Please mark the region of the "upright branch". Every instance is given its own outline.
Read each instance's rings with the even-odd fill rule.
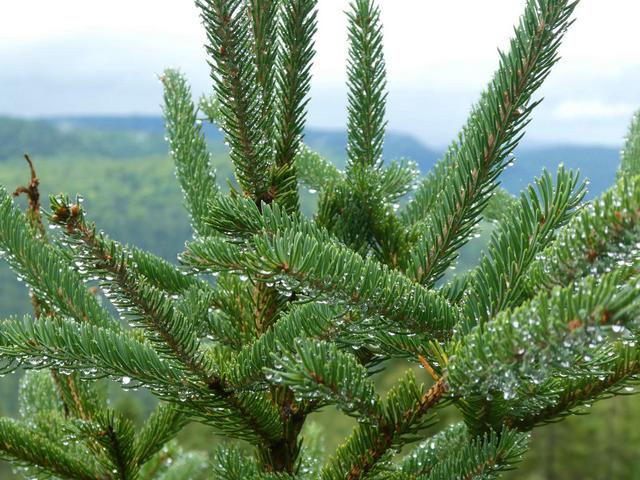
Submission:
[[[250,20],[244,0],[198,0],[197,4],[200,8],[207,33],[208,41],[207,50],[211,58],[210,62],[215,89],[220,103],[220,112],[223,119],[222,125],[236,171],[237,179],[245,194],[259,203],[263,201],[270,202],[272,198],[269,188],[269,171],[272,163],[271,158],[270,143],[265,137],[265,120],[261,100],[261,87],[257,79],[258,72],[252,57],[253,50]]]
[[[294,159],[301,149],[306,117],[306,108],[311,78],[310,71],[314,54],[313,37],[317,27],[316,0],[286,0],[281,3],[283,11],[279,31],[281,47],[277,61],[278,111],[277,137],[275,148],[275,164],[278,169],[274,178],[276,187],[278,200],[291,211],[298,211],[297,179]]]
[[[522,137],[532,111],[539,102],[531,100],[533,94],[542,84],[558,59],[558,50],[577,2],[571,1],[529,0],[512,42],[509,54],[501,53],[500,66],[489,86],[472,112],[460,135],[458,143],[454,143],[436,167],[434,175],[428,177],[419,188],[414,199],[402,214],[406,222],[414,225],[415,244],[408,254],[405,267],[407,274],[422,284],[432,285],[457,257],[457,251],[467,240],[497,184],[497,178],[512,159],[510,155]]]
[[[350,9],[347,14],[349,22],[349,49],[347,70],[348,104],[348,120],[347,124],[348,136],[347,152],[350,169],[371,167],[378,168],[382,165],[382,152],[386,123],[385,119],[386,103],[386,71],[383,51],[380,9],[370,0],[356,0],[350,3]]]
[[[635,113],[635,114],[630,125],[628,133],[621,157],[620,167],[618,171],[618,177],[632,176],[640,174],[640,111]]]
[[[402,168],[395,162],[386,169],[382,169],[382,153],[386,124],[386,70],[382,42],[383,38],[379,7],[371,0],[352,1],[348,12],[349,50],[347,70],[348,104],[347,145],[347,175],[335,184],[333,188],[323,192],[317,217],[319,223],[331,230],[348,245],[364,254],[373,251],[381,261],[395,268],[405,246],[405,234],[395,215],[397,197],[394,190],[408,191],[408,186],[413,180],[411,169]]]
[[[170,152],[174,160],[177,176],[185,196],[186,206],[190,214],[194,230],[202,236],[210,233],[203,221],[208,209],[208,203],[214,199],[218,193],[215,176],[210,164],[208,148],[200,125],[197,118],[197,110],[194,105],[191,96],[191,91],[183,75],[177,71],[168,69],[160,78],[164,86],[164,105],[163,109]]]
[[[265,136],[268,142],[273,142],[273,127],[275,107],[275,85],[276,71],[273,67],[278,57],[280,49],[278,38],[278,15],[281,2],[277,0],[273,1],[267,0],[249,0],[247,5],[248,13],[251,19],[251,26],[253,53],[256,70],[256,80],[259,87],[261,98],[261,112],[263,119],[263,123],[266,129]]]
[[[486,254],[483,255],[478,266],[472,273],[464,305],[467,316],[459,332],[467,332],[472,326],[490,321],[498,312],[518,305],[527,297],[526,278],[529,273],[529,268],[535,259],[552,240],[556,230],[566,224],[576,212],[577,208],[585,193],[585,183],[579,184],[577,174],[559,167],[555,186],[549,173],[545,171],[540,179],[536,179],[535,187],[530,185],[527,192],[522,194],[520,200],[501,223],[492,236]]]

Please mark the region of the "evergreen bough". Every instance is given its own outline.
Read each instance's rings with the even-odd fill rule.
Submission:
[[[418,181],[416,167],[408,161],[382,162],[386,90],[380,11],[373,0],[355,0],[349,5],[348,118],[347,168],[342,172],[304,145],[305,108],[308,98],[316,17],[316,0],[198,0],[206,32],[215,95],[194,105],[187,82],[177,70],[162,74],[168,140],[195,234],[176,267],[151,254],[111,240],[88,220],[80,200],[54,196],[47,221],[59,231],[47,240],[40,215],[35,172],[30,185],[15,192],[29,195],[27,216],[18,210],[5,189],[0,190],[0,251],[31,291],[35,315],[4,320],[0,326],[1,371],[27,369],[21,388],[21,419],[0,418],[0,454],[35,478],[103,479],[192,478],[251,479],[453,479],[494,478],[521,460],[531,429],[574,413],[585,404],[623,392],[639,379],[640,121],[633,120],[616,184],[596,200],[582,204],[585,188],[577,173],[560,168],[555,176],[545,171],[517,200],[499,188],[499,181],[538,102],[534,95],[554,65],[577,2],[565,0],[529,0],[507,52],[501,52],[499,68],[444,157],[426,177]],[[322,464],[312,457],[301,432],[308,415],[330,404],[359,421],[348,440]],[[103,380],[116,379],[126,388],[144,387],[161,400],[140,430],[108,405]],[[171,440],[186,423],[195,421],[210,425],[226,436],[247,442],[220,449],[212,459],[183,451]],[[224,131],[238,180],[226,194],[218,188],[201,126],[200,112]],[[443,277],[483,217],[497,225],[475,270],[449,279]],[[426,368],[417,379],[410,369],[385,396],[379,394],[370,376],[398,357]],[[317,213],[312,220],[300,215],[298,185],[320,191]],[[454,405],[464,420],[433,435],[424,430],[437,422],[440,407]],[[108,298],[119,314],[116,319],[102,302]],[[86,285],[98,280],[98,294]]]

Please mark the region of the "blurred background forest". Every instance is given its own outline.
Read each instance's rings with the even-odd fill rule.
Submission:
[[[162,119],[157,117],[84,117],[31,120],[0,117],[0,183],[10,190],[28,182],[28,169],[21,155],[27,152],[33,157],[40,180],[44,207],[48,194],[55,193],[82,194],[90,217],[115,239],[140,246],[173,261],[191,234],[164,138]],[[580,479],[589,480],[622,479],[640,479],[640,398],[630,395],[594,405],[581,412],[590,415],[574,417],[534,432],[531,451],[524,464],[511,478],[528,480]],[[542,148],[525,147],[516,153],[515,165],[507,170],[503,177],[503,186],[515,195],[545,167],[554,172],[560,162],[571,168],[578,168],[590,181],[589,198],[597,195],[613,183],[619,154],[615,147],[559,146]],[[416,161],[423,173],[429,170],[442,153],[428,148],[409,135],[389,133],[385,145],[385,159],[409,158]],[[0,266],[0,317],[29,314],[31,307],[26,290],[3,262]],[[307,431],[321,441],[329,454],[352,428],[352,421],[330,409],[315,415]],[[344,166],[345,132],[309,129],[306,135],[306,143],[340,166]],[[154,400],[144,392],[123,391],[113,385],[112,400],[138,421],[153,407]],[[224,186],[231,175],[231,167],[219,131],[208,127],[206,131],[220,185]],[[18,373],[0,379],[0,414],[15,415],[18,408]],[[181,440],[185,447],[197,449],[212,448],[220,440],[208,428],[192,425],[183,430]],[[491,228],[489,223],[481,226],[481,235],[466,247],[457,266],[457,270],[465,270],[476,263]],[[407,364],[397,363],[376,379],[381,390],[387,388]],[[312,215],[315,203],[312,192],[302,192],[305,214]],[[6,464],[0,464],[0,479],[15,478]],[[428,381],[427,375],[420,371],[417,377]],[[446,410],[443,415],[454,415]]]

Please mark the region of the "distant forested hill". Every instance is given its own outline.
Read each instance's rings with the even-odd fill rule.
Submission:
[[[167,150],[160,137],[146,133],[137,129],[114,131],[105,129],[85,128],[76,128],[72,125],[61,121],[37,120],[28,120],[4,117],[0,117],[0,162],[21,157],[23,153],[28,152],[34,156],[50,156],[57,155],[69,157],[79,157],[90,155],[96,157],[117,158],[122,159],[157,154],[164,154]]]
[[[164,127],[162,118],[151,116],[131,116],[127,117],[95,117],[51,118],[34,121],[0,117],[0,162],[9,158],[16,158],[26,151],[34,155],[78,157],[99,157],[117,159],[127,159],[166,154],[167,147],[164,141]],[[544,168],[554,171],[560,162],[571,168],[579,169],[591,182],[590,192],[593,196],[606,188],[613,180],[618,162],[619,150],[612,147],[562,145],[538,147],[529,147],[525,146],[517,151],[514,167],[507,169],[502,178],[503,186],[513,193],[517,193]],[[441,151],[428,147],[410,135],[390,131],[385,142],[384,155],[386,159],[408,158],[417,162],[423,172],[427,172],[441,156]],[[346,141],[346,132],[337,130],[307,129],[306,136],[307,143],[340,166],[344,164]],[[205,131],[214,155],[226,156],[221,134],[214,126],[206,126]]]
[[[67,149],[72,141],[79,141],[85,132],[90,132],[94,135],[101,133],[105,140],[112,140],[123,134],[120,144],[133,140],[144,139],[151,154],[165,152],[167,147],[164,142],[164,124],[162,118],[150,116],[131,116],[129,117],[58,117],[31,123],[34,132],[41,128],[47,129],[48,135],[51,130],[58,130],[61,136],[72,139],[61,142],[61,149]],[[385,155],[386,159],[411,158],[425,167],[433,165],[440,155],[438,151],[427,147],[410,135],[392,132],[387,137],[385,145]],[[312,147],[339,164],[343,164],[346,145],[346,132],[339,130],[323,130],[310,128],[306,132],[306,142]],[[205,133],[215,152],[223,151],[223,136],[217,128],[210,125],[204,125]],[[20,121],[25,127],[31,122]],[[0,129],[3,127],[0,119]],[[0,150],[0,159],[3,158]]]
[[[532,178],[539,175],[543,167],[555,173],[558,165],[562,163],[568,168],[579,170],[584,178],[589,179],[589,198],[596,196],[613,184],[619,163],[620,150],[612,147],[559,145],[553,146],[521,149],[517,152],[513,167],[508,167],[502,176],[503,185],[511,192],[515,193],[519,192],[529,184]]]

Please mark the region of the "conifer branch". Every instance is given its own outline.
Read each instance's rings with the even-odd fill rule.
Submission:
[[[318,0],[197,0],[207,35],[214,94],[195,105],[185,78],[173,69],[162,75],[167,133],[195,233],[177,267],[149,253],[114,242],[85,221],[83,208],[64,197],[52,199],[51,223],[61,228],[60,242],[47,244],[40,215],[38,179],[31,161],[31,181],[14,193],[27,195],[30,207],[25,218],[14,206],[6,190],[0,187],[0,251],[32,289],[37,318],[0,321],[0,374],[18,369],[43,370],[43,374],[28,373],[21,387],[21,422],[0,418],[0,455],[26,467],[30,475],[59,478],[144,480],[218,477],[231,480],[290,480],[294,478],[414,480],[493,478],[514,466],[526,448],[528,432],[536,426],[561,419],[587,403],[622,393],[639,383],[640,199],[640,113],[632,121],[615,187],[580,211],[584,190],[574,173],[559,169],[555,183],[547,172],[517,200],[499,186],[499,176],[507,167],[538,102],[533,97],[558,59],[558,50],[579,0],[528,0],[508,53],[500,53],[499,68],[457,139],[419,186],[417,165],[405,160],[382,164],[386,100],[386,78],[380,10],[374,0],[350,0],[349,9],[347,170],[342,172],[303,144]],[[301,435],[308,415],[331,403],[359,422],[350,436],[323,467],[309,458]],[[120,381],[124,388],[146,388],[163,402],[136,435],[131,421],[104,405],[107,397],[93,386],[102,378]],[[212,426],[228,437],[249,442],[257,450],[253,456],[236,447],[219,449],[210,468],[203,455],[187,454],[167,443],[191,420]],[[240,189],[224,196],[217,187],[200,121],[216,122],[224,132]],[[483,218],[496,226],[477,268],[433,289]],[[422,364],[434,383],[419,386],[410,370],[382,399],[370,378],[394,356]],[[399,464],[392,457],[410,443],[424,438],[439,409],[453,403],[465,422],[430,438]],[[98,280],[104,292],[132,329],[120,324],[88,293],[84,282]],[[315,219],[306,219],[299,209],[298,182],[321,193]],[[62,450],[56,442],[69,432],[76,437]],[[215,282],[197,278],[198,273],[214,274]],[[399,206],[413,189],[416,193],[406,207]]]
[[[308,303],[291,309],[277,320],[271,327],[252,343],[245,346],[238,354],[236,361],[236,370],[233,376],[235,384],[242,384],[259,380],[265,377],[264,368],[273,367],[275,353],[281,351],[285,353],[294,351],[295,339],[307,337],[322,340],[327,340],[335,338],[344,314],[342,309],[324,304],[316,303]]]
[[[258,465],[254,460],[250,458],[236,446],[223,446],[217,449],[212,465],[214,478],[223,478],[226,480],[294,480],[295,477],[283,472],[265,472],[261,471]]]
[[[393,212],[398,205],[393,204],[395,192],[394,172],[387,176],[388,170],[359,167],[353,171],[352,178],[347,178],[342,182],[323,192],[316,217],[316,223],[329,231],[342,242],[363,255],[373,252],[381,262],[393,268],[397,268],[406,248],[406,232]]]
[[[490,402],[497,396],[510,400],[526,394],[527,386],[543,382],[559,371],[570,371],[574,374],[591,369],[590,359],[598,342],[599,332],[616,325],[623,325],[636,319],[640,310],[636,291],[640,286],[637,273],[630,269],[622,269],[603,276],[598,280],[590,278],[576,285],[554,290],[550,295],[543,291],[533,299],[512,311],[504,310],[493,321],[477,326],[459,344],[454,346],[447,373],[454,394],[470,398],[474,393]]]
[[[276,166],[282,171],[280,185],[275,185],[279,192],[278,196],[290,212],[298,211],[297,179],[295,158],[301,148],[306,116],[306,107],[311,80],[310,71],[314,54],[313,38],[317,27],[316,0],[282,0],[282,18],[280,28],[280,36],[281,49],[278,58],[277,80],[279,97],[278,102],[278,116],[276,150]]]
[[[166,403],[160,403],[144,424],[143,428],[136,437],[135,446],[135,458],[138,465],[144,464],[154,455],[188,423],[189,419],[185,412],[178,407],[174,405]]]
[[[0,458],[12,460],[19,464],[36,466],[44,474],[49,474],[60,478],[72,480],[93,480],[106,478],[106,474],[89,468],[89,462],[81,461],[68,454],[65,450],[39,434],[36,430],[21,422],[6,418],[0,418]]]
[[[145,281],[170,295],[175,295],[184,294],[188,291],[193,289],[201,291],[213,292],[213,289],[205,282],[192,275],[187,275],[186,272],[180,270],[173,265],[162,258],[133,246],[127,246],[127,250],[130,255],[131,260],[130,265],[135,268],[136,273],[144,277]]]
[[[118,325],[106,310],[99,305],[95,298],[84,286],[80,276],[72,270],[58,250],[42,241],[38,236],[37,231],[29,227],[25,217],[15,207],[5,189],[0,186],[0,249],[9,264],[25,283],[29,285],[40,300],[48,304],[50,308],[79,321],[119,329]]]
[[[78,323],[68,320],[46,319],[36,320],[26,317],[20,321],[11,319],[3,321],[0,333],[0,355],[5,362],[19,361],[26,368],[45,368],[54,366],[86,372],[88,376],[101,376],[108,375],[117,379],[128,378],[128,383],[136,381],[151,388],[158,387],[158,391],[163,391],[166,385],[182,385],[184,377],[180,374],[180,370],[169,362],[161,360],[159,355],[145,342],[141,342],[125,331],[115,331],[101,327]],[[16,364],[8,364],[7,369],[15,368]]]
[[[81,258],[94,273],[103,277],[105,287],[113,290],[111,297],[116,306],[128,310],[133,317],[129,319],[140,325],[164,354],[168,354],[197,378],[204,383],[213,395],[223,400],[230,408],[239,412],[249,420],[255,422],[254,428],[261,434],[270,436],[264,428],[271,428],[272,420],[267,417],[268,427],[262,424],[262,419],[256,419],[244,401],[257,406],[258,399],[249,397],[244,399],[227,389],[222,379],[214,370],[213,366],[202,351],[200,343],[196,336],[197,328],[193,328],[192,319],[181,315],[169,299],[131,272],[128,266],[128,254],[116,243],[107,239],[101,234],[97,234],[95,228],[86,226],[83,211],[62,203],[57,207],[58,211],[63,210],[65,206],[70,215],[66,217],[59,215],[58,221],[64,225],[69,236],[79,247]]]
[[[497,187],[492,193],[491,197],[487,204],[483,213],[484,220],[498,222],[504,221],[509,213],[518,204],[518,199],[501,187]]]
[[[382,262],[396,269],[405,249],[405,233],[394,213],[394,202],[399,189],[405,190],[407,185],[398,185],[397,181],[406,179],[406,169],[399,169],[397,164],[386,170],[382,171],[382,147],[385,133],[386,75],[382,43],[382,30],[380,20],[380,11],[373,0],[358,0],[351,2],[348,14],[350,47],[348,65],[348,106],[347,169],[345,181],[335,186],[332,192],[323,192],[316,221],[332,232],[353,249],[364,254],[372,250]]]
[[[65,234],[76,247],[76,257],[82,268],[101,278],[103,288],[116,307],[122,310],[133,324],[146,327],[145,331],[150,334],[150,339],[156,342],[163,352],[171,355],[191,371],[202,378],[206,384],[219,385],[219,380],[213,377],[208,366],[204,364],[200,349],[200,344],[188,319],[179,314],[171,301],[165,295],[146,282],[128,265],[131,261],[129,253],[115,242],[96,232],[95,226],[90,227],[86,224],[82,208],[78,204],[70,205],[67,200],[53,198],[52,205],[58,225],[64,227]]]
[[[134,450],[135,435],[132,422],[122,416],[116,415],[112,410],[108,409],[104,412],[99,412],[96,416],[96,422],[85,422],[80,425],[79,430],[82,434],[90,436],[96,444],[91,446],[105,470],[120,480],[133,480],[137,478],[138,466],[135,461]]]
[[[492,235],[487,254],[483,254],[479,265],[471,275],[471,281],[465,302],[466,320],[460,331],[466,332],[474,325],[484,323],[501,311],[519,304],[525,297],[524,281],[529,267],[536,257],[550,242],[556,229],[564,225],[572,216],[585,194],[585,184],[578,186],[578,175],[561,167],[558,171],[555,186],[549,173],[545,171],[540,179],[536,179],[535,187],[530,185],[527,192],[522,194],[518,204],[500,225],[499,229]]]
[[[279,166],[292,164],[299,148],[303,133],[306,114],[307,95],[310,89],[310,70],[315,53],[313,40],[317,27],[317,19],[316,0],[282,0],[282,17],[279,33],[281,47],[278,58],[278,73],[277,80],[279,96],[278,127],[278,142],[276,148],[276,164]]]
[[[463,422],[452,425],[440,432],[434,435],[417,446],[404,458],[397,468],[397,473],[391,476],[394,480],[408,478],[414,479],[429,475],[437,465],[455,452],[460,452],[470,440],[468,432]]]
[[[171,458],[171,465],[161,473],[160,480],[182,480],[186,479],[193,480],[207,480],[211,474],[211,467],[207,456],[200,452],[183,452],[179,451],[180,456],[177,459]],[[147,474],[142,477],[145,480],[149,480],[156,478],[154,470],[150,470]],[[159,458],[162,460],[162,456]],[[164,467],[164,464],[160,464]]]
[[[239,197],[225,197],[217,200],[210,205],[209,224],[218,232],[227,236],[230,242],[238,244],[251,241],[256,234],[263,234],[270,237],[282,230],[293,229],[303,233],[307,233],[317,238],[332,242],[338,242],[338,240],[330,235],[328,231],[298,213],[290,214],[283,208],[277,204],[268,205],[264,204],[259,207],[252,202]]]
[[[215,459],[213,463],[214,473],[220,478],[227,478],[231,480],[254,479],[259,475],[258,467],[255,462],[248,458],[237,448],[232,447],[221,447],[216,450]]]
[[[42,218],[39,186],[40,182],[37,176],[34,164],[29,156],[25,154],[25,160],[27,161],[30,171],[30,183],[26,186],[19,187],[13,192],[14,197],[24,194],[27,198],[28,202],[26,216],[33,228],[37,233],[38,238],[44,242],[47,241],[44,224]],[[85,405],[87,398],[92,395],[81,395],[82,388],[79,388],[77,375],[68,375],[63,379],[60,374],[56,369],[52,369],[51,374],[58,391],[58,395],[64,404],[64,408],[67,415],[71,413],[82,419],[87,419],[87,414]],[[30,289],[30,295],[35,317],[39,318],[44,314],[50,314],[50,307],[38,297],[34,291]]]
[[[632,337],[617,341],[600,355],[609,357],[604,367],[594,374],[588,374],[567,380],[554,378],[542,385],[537,394],[543,396],[548,396],[551,400],[540,408],[530,407],[528,411],[510,412],[503,422],[511,428],[515,428],[522,431],[528,431],[539,425],[555,421],[571,414],[575,409],[595,401],[622,393],[628,393],[629,389],[633,390],[633,385],[637,384],[640,373],[640,356],[636,344],[637,339]],[[523,402],[526,409],[528,402]]]
[[[570,19],[577,2],[568,1],[529,0],[523,16],[511,42],[511,52],[501,55],[500,66],[494,78],[474,109],[460,136],[460,143],[451,147],[437,168],[438,173],[429,177],[416,193],[416,197],[403,215],[409,224],[420,222],[415,227],[415,245],[409,255],[408,267],[416,281],[426,285],[432,285],[456,257],[457,251],[467,240],[469,234],[477,223],[500,174],[509,162],[508,156],[518,144],[533,108],[540,102],[530,102],[532,95],[543,82],[558,59],[557,50],[570,23]],[[428,210],[427,218],[420,214]]]
[[[212,124],[221,125],[223,120],[220,110],[220,102],[219,102],[216,94],[215,93],[211,95],[205,95],[203,94],[200,98],[198,103],[199,111],[203,113],[207,121]]]
[[[248,272],[247,255],[248,249],[252,248],[254,238],[259,238],[258,233],[270,238],[280,230],[294,229],[302,233],[307,233],[315,238],[328,242],[338,242],[328,232],[298,214],[289,215],[277,204],[262,204],[259,209],[251,200],[238,197],[222,197],[211,204],[209,223],[218,232],[228,236],[227,240],[214,237],[196,240],[187,244],[187,251],[181,255],[180,260],[186,266],[198,271],[223,272]]]
[[[272,142],[274,134],[274,120],[276,87],[275,83],[276,72],[273,66],[277,60],[280,49],[278,38],[278,16],[281,0],[249,0],[246,5],[251,21],[253,56],[256,69],[256,80],[260,90],[261,100],[261,112],[263,125],[268,129],[265,133],[265,138]]]
[[[431,336],[425,333],[417,333],[410,329],[404,329],[397,324],[382,320],[377,322],[368,321],[362,328],[352,327],[348,330],[350,334],[349,343],[362,344],[369,344],[368,348],[373,352],[378,359],[385,358],[399,358],[407,360],[414,361],[421,355],[424,357],[430,356],[430,348]]]
[[[344,174],[333,164],[316,152],[312,150],[306,145],[302,145],[295,158],[295,162],[298,179],[311,190],[316,192],[323,191],[329,186],[337,183],[344,179]]]
[[[348,170],[368,167],[379,168],[382,163],[382,148],[386,123],[384,119],[386,108],[386,75],[382,41],[382,34],[379,9],[372,0],[355,0],[350,3],[350,8],[347,14],[349,22],[349,50],[347,71],[348,75],[348,120],[347,124],[348,136],[347,152],[349,163]]]
[[[108,376],[121,381],[130,388],[136,385],[145,386],[165,400],[183,405],[196,417],[235,437],[257,441],[270,441],[280,436],[281,430],[271,404],[259,396],[248,393],[237,393],[228,391],[221,386],[204,385],[197,376],[189,375],[177,364],[161,357],[148,343],[139,340],[126,332],[115,332],[87,325],[80,325],[64,320],[51,320],[35,321],[26,317],[23,321],[8,320],[0,323],[0,356],[7,364],[3,370],[15,369],[19,365],[28,368],[48,368],[52,366],[85,372],[92,377]]]
[[[207,212],[207,204],[219,193],[214,173],[210,164],[208,149],[191,95],[191,91],[183,75],[176,70],[166,70],[161,77],[164,88],[164,105],[163,109],[166,127],[167,137],[176,168],[176,174],[185,196],[186,206],[191,218],[193,227],[196,233],[200,235],[205,235],[209,233],[203,219]]]
[[[441,294],[444,297],[454,305],[460,304],[464,298],[465,293],[471,281],[471,274],[469,273],[454,275],[450,281],[438,290]]]
[[[637,264],[637,243],[640,239],[640,177],[620,178],[616,185],[597,199],[586,206],[565,228],[561,230],[553,244],[543,252],[532,266],[528,289],[534,291],[542,287],[550,289],[558,285],[567,285],[587,275],[599,275],[619,266]]]
[[[335,344],[321,341],[299,338],[294,344],[295,354],[286,354],[277,358],[277,364],[270,370],[271,382],[289,387],[300,397],[329,404],[334,404],[347,414],[359,418],[376,418],[380,416],[382,404],[366,369],[359,363],[353,355],[339,351]]]
[[[230,155],[235,167],[237,179],[246,195],[254,199],[258,203],[263,200],[270,202],[268,174],[271,163],[270,144],[264,135],[267,130],[260,95],[261,88],[257,78],[256,66],[251,56],[253,49],[250,20],[244,0],[199,0],[195,3],[200,8],[208,39],[207,50],[211,58],[210,64],[214,86],[220,105],[220,112],[223,119],[222,125],[230,150]]]
[[[419,176],[419,169],[416,163],[410,160],[404,159],[390,162],[387,167],[381,171],[380,186],[381,194],[387,203],[396,202],[410,192],[415,185],[415,182]],[[399,208],[399,205],[394,205],[394,209]]]
[[[219,271],[247,271],[245,253],[252,248],[244,244],[253,232],[266,231],[270,228],[269,222],[284,222],[290,224],[299,220],[298,216],[288,216],[284,209],[275,203],[271,206],[263,203],[258,205],[244,198],[234,196],[212,203],[210,224],[219,232],[230,236],[229,241],[213,243],[209,240],[205,240],[199,245],[193,245],[189,244],[187,252],[182,256],[181,261],[195,269],[211,269]],[[274,321],[279,311],[284,307],[285,299],[279,296],[276,291],[264,282],[260,282],[252,287],[250,302],[253,306],[253,320],[256,334],[262,334]]]
[[[246,281],[233,274],[223,273],[217,277],[215,293],[212,303],[215,309],[210,318],[211,325],[210,334],[220,341],[233,347],[236,351],[256,339],[257,335],[255,320],[251,306],[253,286],[250,282]]]
[[[51,369],[52,378],[57,390],[57,394],[63,403],[64,413],[66,418],[76,418],[85,421],[91,421],[93,416],[99,409],[99,399],[101,397],[93,386],[87,382],[82,381],[78,372],[63,374],[57,369]]]
[[[634,176],[640,175],[640,110],[634,114],[634,115],[630,125],[625,144],[622,151],[620,165],[618,172],[618,178]]]
[[[256,237],[253,242],[257,251],[250,258],[253,273],[260,274],[263,281],[275,282],[285,291],[307,292],[360,310],[364,316],[376,317],[380,316],[416,332],[422,332],[434,338],[446,338],[459,316],[458,311],[439,295],[411,282],[403,275],[389,269],[372,258],[365,259],[343,245],[324,242],[310,235],[290,230],[283,230],[270,237]]]
[[[383,415],[369,423],[358,425],[348,439],[328,461],[322,473],[322,480],[335,480],[342,479],[355,480],[368,477],[379,471],[381,460],[387,457],[390,449],[400,447],[412,439],[417,431],[428,426],[433,420],[432,411],[443,399],[448,390],[448,386],[444,378],[437,382],[426,392],[416,385],[412,374],[408,373],[389,393],[386,401]]]
[[[493,432],[474,438],[469,434],[463,424],[457,424],[425,442],[410,453],[400,467],[398,474],[392,477],[393,480],[446,480],[453,479],[470,480],[478,478],[497,478],[501,473],[513,468],[513,464],[519,462],[527,448],[528,436],[513,430],[505,429],[500,432]]]

